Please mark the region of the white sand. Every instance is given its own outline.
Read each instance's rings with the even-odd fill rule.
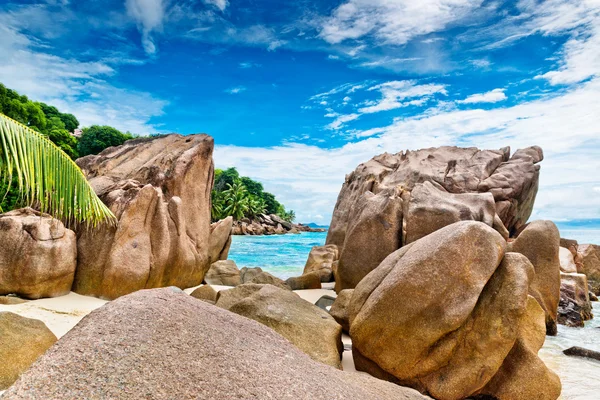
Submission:
[[[29,318],[37,319],[43,321],[54,334],[59,338],[65,334],[71,329],[85,316],[95,309],[104,305],[107,301],[92,297],[84,296],[72,292],[67,295],[59,297],[36,300],[29,301],[25,303],[13,305],[0,305],[0,311],[8,311]]]

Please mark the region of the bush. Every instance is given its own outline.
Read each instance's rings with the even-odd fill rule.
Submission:
[[[77,148],[80,156],[81,157],[92,154],[97,154],[109,147],[114,146],[118,146],[124,143],[125,141],[133,138],[132,134],[124,134],[118,130],[109,126],[104,126],[94,125],[88,128],[84,128],[81,138],[79,140]]]

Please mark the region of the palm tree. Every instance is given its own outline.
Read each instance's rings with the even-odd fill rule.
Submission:
[[[78,166],[58,147],[43,135],[24,125],[0,113],[0,178],[7,186],[9,191],[14,179],[20,195],[25,203],[33,205],[42,212],[50,214],[68,225],[87,223],[93,226],[103,222],[114,223],[115,217],[105,204],[98,198]]]
[[[259,214],[263,214],[266,213],[266,209],[267,207],[266,202],[262,199],[258,197],[254,196],[250,196],[248,203],[248,213],[251,218],[253,218],[259,215]]]
[[[245,215],[249,208],[247,192],[243,184],[238,179],[232,184],[227,184],[228,189],[223,192],[224,193],[226,206],[223,212],[227,215],[233,216],[234,220],[239,220],[245,217]]]
[[[224,193],[216,190],[212,190],[211,195],[211,218],[214,222],[224,218],[224,215],[225,203]]]

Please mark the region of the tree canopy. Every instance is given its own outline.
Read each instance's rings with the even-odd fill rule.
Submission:
[[[77,139],[68,133],[79,127],[79,122],[74,115],[59,112],[55,107],[39,102],[30,101],[27,96],[21,95],[15,91],[6,87],[0,83],[0,112],[16,121],[21,123],[31,129],[41,133],[48,138],[66,153],[73,159],[78,158],[77,147]]]
[[[78,143],[77,148],[80,156],[84,156],[92,154],[97,154],[108,147],[121,145],[127,140],[134,138],[130,133],[125,134],[114,128],[109,126],[104,126],[94,125],[84,129],[81,137]]]
[[[232,167],[224,170],[218,169],[215,170],[214,188],[212,194],[212,216],[213,220],[219,220],[231,215],[236,220],[247,218],[251,219],[261,214],[274,214],[278,215],[285,220],[291,222],[295,219],[295,214],[293,210],[286,211],[284,206],[277,200],[274,195],[263,190],[263,184],[248,177],[240,176],[236,168]]]

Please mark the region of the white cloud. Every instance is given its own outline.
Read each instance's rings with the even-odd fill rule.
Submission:
[[[333,11],[332,15],[324,20],[321,27],[320,36],[329,43],[336,44],[348,39],[358,39],[364,36],[371,34],[388,44],[401,45],[406,43],[414,37],[442,30],[451,24],[461,20],[468,16],[470,12],[480,6],[484,0],[423,0],[419,1],[407,0],[348,0]]]
[[[168,0],[126,0],[126,6],[127,14],[135,20],[138,26],[138,29],[142,35],[142,44],[147,54],[154,54],[156,51],[156,47],[152,35],[152,31],[161,30],[164,18],[165,18],[165,11]]]
[[[326,126],[327,129],[334,130],[338,130],[342,128],[345,123],[358,119],[360,116],[360,114],[348,114],[346,115],[340,115],[332,122]]]
[[[224,11],[227,7],[229,3],[228,0],[202,0],[207,4],[212,5],[219,9],[220,11]]]
[[[18,20],[14,20],[13,15],[0,13],[0,55],[0,80],[8,87],[28,96],[33,100],[40,101],[56,106],[62,111],[75,114],[83,127],[95,124],[107,124],[124,131],[140,134],[157,133],[157,128],[150,123],[151,118],[162,114],[167,102],[144,92],[116,87],[106,81],[117,73],[113,65],[102,61],[81,62],[76,59],[64,58],[43,52],[47,49],[45,44],[20,32],[21,25]]]
[[[233,87],[225,90],[226,93],[233,94],[237,94],[243,92],[247,90],[246,87],[242,86],[236,86],[238,87]]]
[[[368,89],[370,91],[377,90],[381,92],[382,98],[374,104],[358,109],[359,113],[366,114],[373,113],[395,109],[411,105],[422,105],[433,95],[437,93],[446,95],[445,85],[433,84],[427,84],[417,85],[415,81],[392,81],[374,86]],[[403,100],[416,97],[420,99],[407,102],[403,102]]]
[[[504,89],[499,88],[485,93],[474,94],[467,97],[466,99],[457,101],[457,103],[463,104],[486,103],[494,103],[506,100],[507,98],[504,92]]]
[[[345,175],[375,155],[385,152],[393,153],[403,150],[445,145],[474,146],[493,149],[508,145],[515,149],[538,144],[544,149],[545,159],[542,163],[540,187],[533,218],[566,219],[597,218],[600,205],[600,196],[590,195],[596,187],[600,187],[600,178],[589,172],[600,170],[600,115],[596,109],[596,100],[600,95],[600,79],[594,79],[559,96],[544,98],[510,107],[487,110],[453,110],[422,114],[411,118],[401,119],[388,126],[373,128],[364,132],[363,139],[337,148],[325,149],[317,147],[297,144],[259,149],[233,146],[217,146],[215,156],[217,166],[236,166],[242,174],[257,178],[287,206],[295,210],[299,221],[308,221],[309,215],[320,214],[329,220]]]
[[[258,68],[262,66],[261,64],[249,62],[243,62],[239,63],[239,68],[243,69]]]

